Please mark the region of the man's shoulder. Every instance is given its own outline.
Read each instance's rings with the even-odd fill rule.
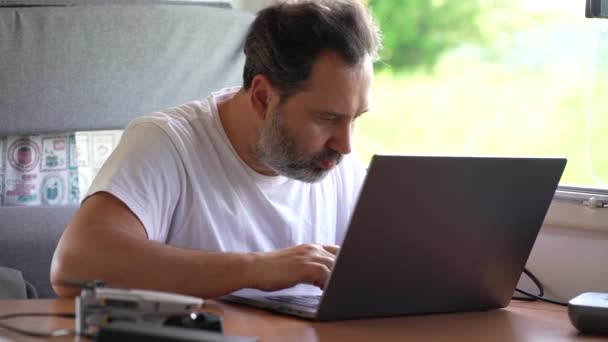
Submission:
[[[142,116],[135,119],[134,122],[137,123],[149,122],[159,124],[184,124],[192,121],[211,116],[212,114],[209,105],[205,100],[199,100],[195,101],[189,101],[177,106],[165,108]]]
[[[208,104],[204,101],[190,101],[180,105],[159,110],[139,117],[131,121],[127,129],[137,126],[157,127],[171,135],[181,135],[190,133],[200,129],[201,124],[204,126],[211,122],[212,114]]]
[[[241,87],[227,87],[211,93],[206,98],[186,102],[179,105],[159,110],[137,118],[131,122],[131,125],[136,125],[144,123],[149,123],[157,125],[164,129],[167,128],[171,130],[181,130],[186,132],[190,130],[213,129],[215,125],[214,119],[217,115],[217,101],[223,98],[232,97]]]

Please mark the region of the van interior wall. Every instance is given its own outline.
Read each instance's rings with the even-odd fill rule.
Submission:
[[[546,297],[566,301],[584,292],[608,292],[608,272],[605,264],[608,259],[608,232],[596,231],[588,231],[577,228],[572,229],[552,226],[544,226],[537,239],[526,267],[538,278],[544,286]],[[529,279],[523,275],[518,286],[536,294],[536,290]]]
[[[269,4],[273,1],[271,0],[230,0],[231,3],[234,8],[245,10],[252,12],[256,12],[260,9]]]

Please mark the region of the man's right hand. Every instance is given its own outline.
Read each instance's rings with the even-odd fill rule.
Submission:
[[[271,252],[259,253],[252,253],[253,257],[253,262],[250,269],[251,273],[251,279],[254,279],[253,287],[260,290],[267,291],[274,291],[294,286],[300,283],[312,284],[323,289],[333,266],[339,246],[333,245],[306,244],[295,246]]]

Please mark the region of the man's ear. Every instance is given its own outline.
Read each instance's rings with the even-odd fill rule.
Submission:
[[[267,76],[259,74],[253,78],[250,89],[250,102],[252,107],[260,120],[265,120],[267,115],[269,111],[270,105],[275,97],[277,96],[271,83]]]

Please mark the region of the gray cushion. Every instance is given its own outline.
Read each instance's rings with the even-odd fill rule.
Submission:
[[[12,7],[0,8],[0,84],[0,120],[0,136],[15,134],[67,132],[83,130],[124,128],[131,119],[151,111],[176,105],[189,100],[199,99],[222,87],[242,84],[242,68],[244,61],[242,46],[248,27],[253,18],[252,14],[235,10],[205,6],[163,5],[110,5],[106,6],[41,7]]]
[[[0,299],[33,299],[38,298],[37,290],[34,285],[24,279],[21,271],[6,267],[0,266]]]
[[[52,257],[57,243],[67,223],[78,207],[72,206],[64,206],[60,207],[0,207],[0,265],[22,271],[24,279],[33,284],[41,298],[56,297],[50,285],[49,275]]]
[[[23,299],[27,298],[27,290],[26,283],[20,271],[10,268],[0,266],[0,299]]]
[[[21,6],[66,6],[89,5],[129,4],[173,4],[196,5],[200,5],[230,8],[232,7],[230,1],[212,0],[0,0],[0,6],[12,7]]]

